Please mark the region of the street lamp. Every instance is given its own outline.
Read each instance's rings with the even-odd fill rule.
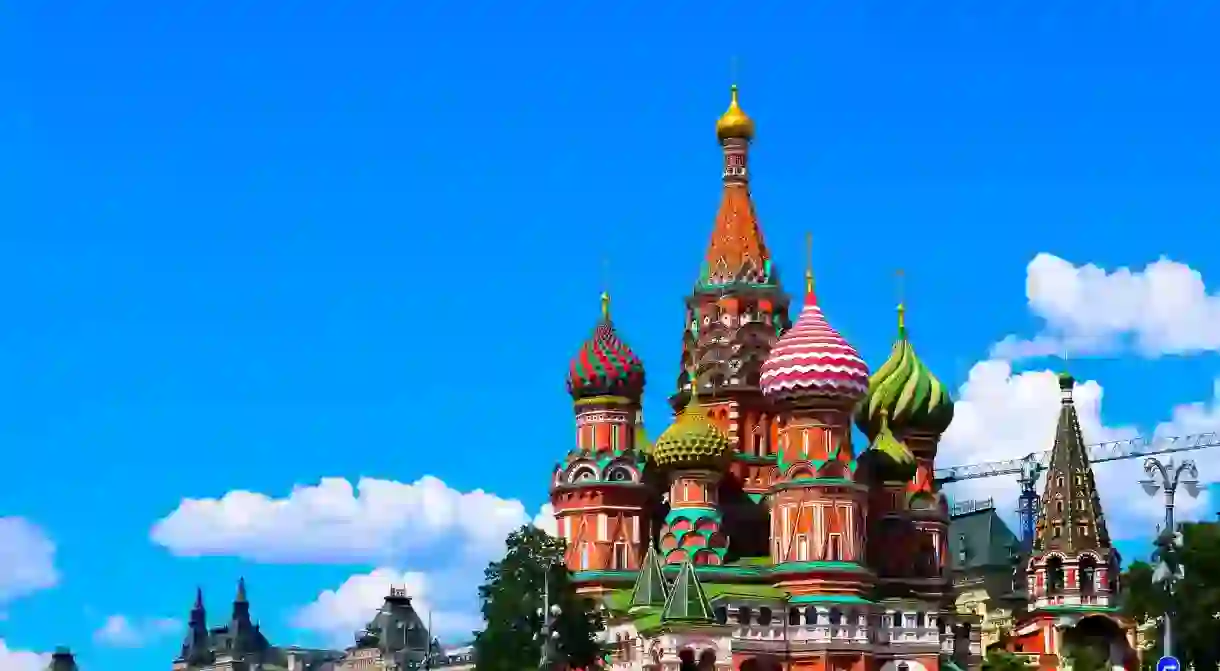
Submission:
[[[535,611],[542,620],[540,635],[542,639],[539,666],[540,671],[548,671],[557,651],[555,650],[560,634],[556,628],[556,624],[562,612],[560,604],[550,604],[550,593],[549,576],[554,564],[549,563],[544,565],[543,605]]]
[[[1179,486],[1184,486],[1187,494],[1195,498],[1199,493],[1197,468],[1193,461],[1187,460],[1176,466],[1171,458],[1165,465],[1155,458],[1147,458],[1144,463],[1144,471],[1148,477],[1140,482],[1146,493],[1153,497],[1159,490],[1164,492],[1165,517],[1164,528],[1157,542],[1159,561],[1152,579],[1163,586],[1167,593],[1172,594],[1175,583],[1185,575],[1176,555],[1183,541],[1176,530],[1174,518],[1175,495]],[[1172,655],[1171,615],[1168,607],[1164,617],[1164,629],[1163,656],[1168,657]]]

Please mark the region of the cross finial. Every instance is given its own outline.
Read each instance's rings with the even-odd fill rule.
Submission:
[[[806,295],[811,298],[814,293],[814,279],[812,267],[813,265],[813,241],[811,232],[806,232],[806,268],[805,272],[806,290]]]
[[[898,301],[897,309],[899,333],[900,337],[905,337],[906,333],[905,328],[905,315],[906,311],[905,302],[905,271],[900,268],[896,270],[896,289]]]
[[[609,267],[610,263],[608,257],[603,257],[602,262],[601,275],[602,292],[600,296],[601,302],[601,311],[603,320],[610,321],[610,306],[611,298],[609,290]]]

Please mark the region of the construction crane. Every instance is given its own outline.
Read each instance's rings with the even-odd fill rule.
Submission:
[[[934,479],[940,484],[1016,474],[1021,489],[1017,508],[1022,546],[1027,550],[1032,544],[1039,501],[1036,485],[1039,477],[1048,466],[1051,450],[1028,454],[1019,458],[934,469]],[[1211,448],[1220,446],[1220,433],[1210,432],[1177,437],[1138,438],[1094,444],[1086,447],[1091,464]]]

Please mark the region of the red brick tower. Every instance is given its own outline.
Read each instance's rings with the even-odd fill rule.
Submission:
[[[687,405],[690,393],[689,369],[695,371],[695,384],[706,414],[729,438],[734,456],[721,486],[721,504],[735,555],[767,555],[766,512],[760,501],[769,487],[775,464],[773,441],[775,434],[768,405],[759,388],[762,364],[775,340],[789,327],[788,303],[759,225],[749,187],[749,146],[754,134],[754,122],[740,109],[737,86],[733,86],[728,110],[718,120],[716,130],[724,154],[722,198],[699,278],[687,302],[678,391],[670,400],[676,412]]]
[[[602,318],[569,366],[568,387],[575,403],[576,425],[576,446],[554,470],[550,497],[557,520],[557,533],[568,541],[567,563],[581,592],[599,592],[631,583],[651,536],[648,513],[652,505],[651,491],[642,478],[646,459],[642,434],[636,438],[645,379],[643,363],[618,336],[611,321],[608,294],[602,294]]]

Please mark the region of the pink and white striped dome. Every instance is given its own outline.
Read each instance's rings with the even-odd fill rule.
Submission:
[[[808,291],[798,320],[774,345],[762,366],[760,381],[762,391],[765,395],[785,398],[804,397],[829,398],[855,402],[868,391],[869,369],[856,349],[849,343],[827,322],[813,292]]]

